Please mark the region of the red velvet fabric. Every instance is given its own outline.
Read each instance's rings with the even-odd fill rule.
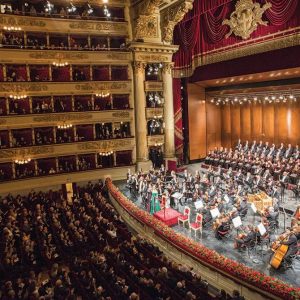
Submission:
[[[70,81],[70,67],[68,66],[64,66],[66,67],[52,67],[52,79],[53,81],[62,82],[66,82]]]
[[[3,67],[4,66],[0,65],[0,82],[3,82],[4,80]]]
[[[109,67],[107,66],[96,66],[94,67],[93,68],[93,80],[98,81],[109,81]]]
[[[132,151],[128,150],[130,151],[117,151],[116,154],[116,165],[119,166],[127,166],[132,164]]]
[[[212,1],[214,0],[204,1],[198,0],[194,3],[194,7],[175,28],[174,33],[174,43],[180,46],[179,51],[173,55],[173,60],[175,63],[175,69],[179,70],[192,65],[193,59],[197,56],[203,56],[209,53],[221,51],[226,47],[235,48],[244,45],[258,43],[258,39],[264,40],[273,38],[274,34],[279,35],[288,30],[295,31],[299,31],[300,19],[300,14],[296,14],[300,9],[300,0],[270,0],[272,7],[263,16],[263,20],[268,22],[268,26],[259,25],[256,31],[253,32],[248,40],[244,40],[232,34],[228,39],[224,37],[229,31],[229,26],[222,24],[223,20],[229,18],[235,7],[235,1],[229,0]],[[259,0],[259,4],[265,4],[266,0]]]

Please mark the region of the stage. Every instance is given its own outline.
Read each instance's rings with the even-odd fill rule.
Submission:
[[[296,287],[300,286],[300,265],[300,261],[295,260],[292,268],[285,270],[281,269],[275,270],[269,264],[273,252],[269,249],[257,249],[257,252],[251,253],[249,255],[247,251],[240,252],[234,249],[234,241],[237,231],[233,230],[228,238],[221,240],[217,240],[211,227],[207,228],[203,228],[202,238],[191,236],[190,230],[174,222],[175,225],[171,228],[183,235],[187,236],[204,245],[208,248],[212,249],[229,258],[235,260],[263,273],[270,276],[275,277]],[[119,187],[120,191],[133,201],[136,205],[145,210],[145,208],[141,198],[130,193],[124,181],[114,182]],[[284,219],[284,214],[280,214],[280,229],[271,237],[271,241],[277,238],[275,237],[284,230],[284,226],[288,226],[291,220],[289,216]],[[291,209],[295,209],[298,203],[287,194],[284,202],[280,206]],[[249,207],[249,211],[244,221],[250,224],[257,224],[259,221],[259,216],[253,214],[253,213]],[[196,210],[193,203],[186,203],[191,209],[191,216],[190,221],[194,222],[196,215]],[[195,164],[187,166],[188,171],[195,175],[195,170],[200,170],[200,164]],[[181,214],[183,214],[184,206],[179,204],[175,210]],[[161,211],[162,216],[163,218],[163,211]]]
[[[170,227],[178,224],[178,217],[182,214],[175,210],[171,208],[167,208],[166,210],[160,210],[160,211],[155,213],[153,216],[161,221]]]

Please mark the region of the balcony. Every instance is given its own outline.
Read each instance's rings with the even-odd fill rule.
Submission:
[[[118,93],[123,94],[131,92],[131,81],[95,81],[91,82],[28,82],[19,82],[15,83],[7,82],[0,82],[0,97],[7,97],[11,94],[20,93],[28,95],[26,96],[41,95],[59,95],[74,94],[78,95],[96,93],[100,91],[104,90],[111,93],[118,94]]]
[[[34,127],[55,126],[59,123],[66,122],[70,122],[74,125],[79,124],[86,124],[87,122],[91,123],[95,123],[100,121],[105,123],[110,122],[119,122],[121,121],[128,122],[133,120],[133,109],[129,110],[116,110],[94,111],[80,112],[58,113],[45,114],[31,115],[13,115],[9,116],[1,117],[0,124],[0,130],[4,130],[8,128],[27,128],[29,123]]]
[[[27,63],[51,65],[53,61],[60,60],[67,61],[70,65],[83,64],[90,65],[92,61],[94,65],[95,64],[100,63],[112,64],[118,62],[118,64],[123,63],[130,62],[132,54],[130,52],[108,51],[83,51],[43,50],[44,51],[36,50],[10,49],[0,49],[1,63],[7,63],[22,64]]]
[[[108,34],[111,36],[128,36],[128,26],[127,22],[98,21],[88,20],[55,18],[36,17],[2,14],[0,18],[0,26],[8,26],[21,27],[23,31],[38,32],[66,33],[72,32],[73,33],[89,34],[98,35]]]
[[[157,117],[158,116],[163,116],[164,111],[162,107],[159,107],[155,108],[146,108],[146,118],[149,119],[153,119]]]
[[[0,150],[0,163],[8,162],[12,162],[13,160],[28,157],[35,159],[60,156],[69,155],[88,153],[92,153],[105,152],[109,150],[117,151],[130,150],[134,149],[135,143],[135,139],[132,137],[128,138],[105,140],[90,141],[86,142],[68,143],[48,145],[36,146],[17,148],[9,148]]]
[[[164,135],[162,134],[163,135],[159,135],[147,136],[147,141],[148,147],[152,146],[156,146],[164,144]]]
[[[145,81],[144,84],[145,91],[150,91],[154,92],[155,91],[160,92],[158,91],[163,91],[163,82],[161,81]]]

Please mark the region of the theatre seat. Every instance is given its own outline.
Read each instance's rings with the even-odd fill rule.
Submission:
[[[194,233],[196,237],[196,235],[197,231],[198,233],[199,231],[202,237],[202,224],[203,218],[202,214],[198,213],[197,214],[195,220],[195,222],[189,224],[190,230],[192,234],[192,230]]]
[[[184,209],[184,214],[178,217],[178,224],[179,226],[181,222],[183,226],[186,224],[190,225],[189,224],[190,210],[191,209],[187,206],[185,206]]]

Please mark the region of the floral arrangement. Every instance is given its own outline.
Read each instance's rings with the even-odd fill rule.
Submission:
[[[112,197],[131,215],[139,221],[155,230],[162,238],[171,242],[180,248],[189,253],[201,261],[209,264],[233,277],[234,277],[247,283],[284,299],[300,299],[300,288],[295,288],[276,278],[265,275],[248,267],[241,263],[237,262],[222,255],[211,249],[207,248],[191,239],[176,232],[162,222],[146,212],[139,208],[131,201],[119,191],[117,187],[112,182],[109,178],[106,181],[106,185]]]

